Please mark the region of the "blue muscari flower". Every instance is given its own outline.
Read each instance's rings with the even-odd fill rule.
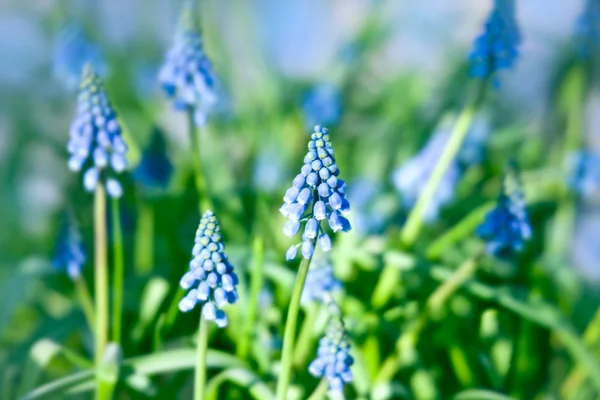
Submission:
[[[482,223],[477,227],[477,235],[487,242],[486,248],[489,253],[499,257],[506,257],[523,250],[525,243],[532,237],[532,232],[527,213],[523,194],[515,167],[509,166],[505,174],[503,189],[499,197],[496,208],[489,212]]]
[[[409,208],[413,206],[421,194],[437,163],[442,154],[448,139],[448,135],[439,133],[434,135],[421,152],[395,170],[392,177],[395,187],[401,194],[404,207]],[[434,220],[437,216],[441,208],[452,200],[454,194],[454,190],[460,177],[460,169],[457,161],[455,159],[449,167],[438,186],[437,191],[428,208],[425,210],[423,218],[429,222]]]
[[[588,0],[585,8],[582,14],[577,21],[576,30],[575,34],[580,55],[586,58],[599,51],[600,51],[600,0]]]
[[[159,72],[159,81],[166,95],[172,99],[175,109],[180,110],[193,109],[195,123],[203,126],[206,122],[209,110],[216,102],[215,87],[215,79],[210,61],[203,50],[202,37],[195,21],[195,1],[187,0],[184,5],[179,29],[175,36],[173,45],[166,55],[166,59]]]
[[[518,55],[518,49],[521,39],[520,33],[515,19],[514,0],[496,0],[493,8],[485,24],[483,33],[475,39],[472,52],[469,57],[470,63],[470,73],[472,77],[485,79],[489,78],[493,78],[496,85],[498,84],[496,73],[503,69],[511,69]]]
[[[107,67],[100,48],[90,41],[85,35],[80,27],[75,24],[66,24],[60,29],[54,45],[53,54],[53,73],[57,78],[63,82],[68,89],[76,89],[84,66],[89,63],[102,75],[106,72]]]
[[[75,172],[84,170],[83,181],[85,189],[90,192],[94,191],[99,181],[106,180],[106,190],[111,197],[117,198],[121,196],[123,191],[122,187],[115,175],[123,172],[127,167],[126,155],[128,148],[121,135],[121,128],[115,112],[108,99],[100,79],[91,65],[87,64],[84,68],[81,81],[76,114],[70,128],[70,137],[67,147],[70,157],[68,163],[70,169]]]
[[[301,252],[304,258],[310,258],[314,251],[314,243],[317,239],[323,251],[329,251],[331,247],[331,241],[323,226],[322,222],[326,220],[334,233],[339,231],[348,232],[351,228],[350,222],[343,216],[350,211],[350,206],[346,198],[346,183],[338,178],[339,170],[335,161],[333,149],[330,142],[330,137],[326,128],[316,125],[308,145],[308,149],[301,172],[294,179],[292,185],[285,193],[283,206],[279,210],[288,219],[282,231],[289,237],[295,236],[304,222],[304,230],[302,236],[303,243],[291,246],[286,253],[286,260],[294,259],[297,254],[297,248],[301,245]]]
[[[155,128],[148,146],[143,152],[141,160],[134,172],[134,177],[147,188],[162,189],[167,187],[173,171],[173,167],[166,153],[165,142],[163,135],[159,129]]]
[[[336,86],[328,83],[321,83],[313,87],[305,94],[302,105],[306,123],[308,127],[313,126],[318,123],[329,125],[334,124],[339,120],[341,113],[341,96],[339,91]]]
[[[320,257],[312,261],[311,268],[307,275],[301,298],[301,303],[305,305],[313,301],[317,301],[326,304],[328,295],[333,292],[342,288],[341,281],[337,280],[333,273],[333,268],[329,260],[324,257]]]
[[[353,377],[352,372],[350,368],[354,361],[349,352],[350,347],[343,321],[339,315],[333,315],[328,326],[326,334],[320,341],[317,353],[317,358],[310,363],[309,368],[309,372],[316,377],[326,377],[328,381],[331,392],[342,392],[345,384],[351,382]]]
[[[221,308],[228,304],[234,304],[238,298],[236,287],[239,281],[233,266],[228,260],[227,256],[224,252],[219,222],[212,211],[206,211],[202,217],[196,233],[195,242],[192,253],[194,257],[190,264],[190,271],[186,272],[181,279],[180,286],[186,290],[195,285],[179,303],[179,309],[183,312],[191,311],[198,302],[202,305],[202,313],[205,319],[214,321],[220,327],[225,327],[228,323],[227,315]]]
[[[62,224],[57,242],[55,246],[53,264],[57,269],[66,271],[68,275],[71,279],[77,279],[81,274],[81,269],[86,260],[86,256],[82,237],[74,217],[71,213],[67,213]]]
[[[584,150],[570,154],[567,160],[569,173],[568,179],[570,187],[578,194],[583,197],[588,198],[598,194],[600,187],[600,156],[588,150]]]
[[[452,118],[445,118],[441,123],[440,129],[432,137],[421,151],[394,171],[392,177],[393,184],[402,196],[403,207],[412,208],[421,194],[445,148],[450,136],[450,127],[454,122]],[[488,120],[480,114],[475,119],[456,158],[450,165],[439,185],[435,196],[423,216],[424,220],[430,222],[436,218],[442,208],[452,200],[456,187],[464,169],[471,165],[479,163],[483,159],[485,143],[489,132]]]

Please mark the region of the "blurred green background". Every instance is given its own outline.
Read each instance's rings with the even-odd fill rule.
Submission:
[[[465,164],[448,197],[428,222],[413,249],[402,248],[398,235],[410,208],[408,196],[395,186],[394,172],[421,150],[435,133],[449,130],[468,97],[467,54],[492,5],[488,1],[330,0],[200,0],[200,16],[206,52],[219,79],[218,105],[202,135],[202,161],[229,253],[241,279],[239,303],[228,311],[231,322],[224,332],[212,332],[210,348],[234,355],[243,339],[257,235],[264,243],[259,313],[251,337],[251,352],[242,362],[269,386],[276,376],[285,316],[297,264],[283,260],[290,240],[280,233],[285,219],[278,213],[283,193],[299,170],[311,128],[316,122],[329,127],[342,177],[348,182],[354,230],[335,239],[331,262],[345,289],[338,294],[357,360],[347,398],[450,399],[464,390],[482,389],[521,399],[597,399],[600,392],[600,322],[593,319],[600,300],[599,178],[585,194],[573,192],[565,166],[576,149],[596,150],[600,144],[600,93],[592,78],[594,68],[581,68],[571,41],[584,1],[532,0],[517,2],[517,17],[523,38],[516,68],[503,73],[501,88],[489,92],[475,124],[484,138],[477,149],[479,160]],[[155,355],[121,374],[116,398],[190,398],[192,386],[193,339],[198,313],[168,316],[180,277],[186,271],[199,217],[185,117],[173,111],[159,89],[156,76],[176,27],[181,2],[162,0],[4,1],[0,2],[0,379],[0,400],[18,398],[38,386],[88,369],[94,343],[70,280],[51,266],[63,213],[72,209],[81,227],[88,258],[83,274],[92,287],[92,196],[83,190],[80,177],[68,171],[66,146],[70,122],[75,113],[76,89],[61,73],[61,41],[73,30],[97,47],[106,89],[124,127],[129,149],[130,173],[125,174],[121,214],[125,244],[125,286],[124,359]],[[475,280],[458,291],[414,341],[399,350],[398,368],[387,380],[378,379],[386,358],[396,351],[395,341],[422,310],[429,295],[481,243],[472,232],[500,191],[503,165],[512,156],[520,166],[534,234],[524,253],[511,263],[485,258]],[[155,131],[159,133],[174,170],[166,188],[150,189],[134,172]],[[300,355],[293,383],[297,398],[306,398],[319,382],[306,371],[325,323],[320,314]],[[381,304],[371,301],[383,267],[392,268],[400,276],[391,301]],[[249,387],[228,379],[217,390],[219,398],[247,398]],[[48,398],[91,398],[84,384]],[[462,399],[494,399],[488,392],[468,392]],[[239,361],[228,360],[210,372],[209,379]],[[567,142],[569,128],[578,138],[576,147]],[[302,318],[318,313],[305,308]]]

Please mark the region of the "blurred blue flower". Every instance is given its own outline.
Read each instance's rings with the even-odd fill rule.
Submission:
[[[107,65],[105,60],[99,47],[90,41],[85,35],[80,26],[73,23],[69,23],[64,25],[58,33],[53,50],[53,72],[54,76],[64,83],[67,88],[71,90],[76,89],[82,74],[83,67],[87,64],[91,64],[101,76],[105,75],[107,70]]]
[[[327,301],[327,297],[334,291],[341,289],[342,285],[340,281],[336,279],[333,273],[333,268],[330,261],[325,257],[318,257],[313,260],[311,267],[307,275],[301,298],[301,304],[306,305],[313,301],[316,301],[324,303]]]
[[[342,319],[337,315],[333,315],[327,329],[326,335],[320,340],[317,352],[317,358],[310,363],[309,368],[309,372],[316,377],[326,377],[328,381],[331,392],[342,392],[345,384],[350,383],[353,378],[352,372],[350,368],[354,361],[352,357],[349,353],[350,345],[347,338],[347,334]]]
[[[359,177],[349,185],[348,194],[348,200],[353,206],[353,226],[360,234],[370,234],[380,232],[385,226],[388,220],[395,210],[396,200],[391,198],[389,203],[381,196],[383,189],[381,182],[367,177]]]
[[[283,229],[284,234],[290,237],[295,236],[300,230],[302,223],[305,223],[301,244],[291,245],[286,254],[286,259],[290,260],[296,257],[297,248],[301,245],[301,252],[304,258],[311,258],[314,251],[314,243],[317,239],[320,246],[325,253],[331,249],[331,239],[320,222],[328,219],[328,224],[334,233],[339,231],[348,232],[351,228],[350,222],[343,216],[350,211],[350,205],[346,198],[346,183],[342,180],[337,178],[339,170],[335,161],[333,149],[330,142],[330,137],[326,128],[316,125],[308,145],[308,149],[301,172],[294,178],[292,186],[285,192],[284,203],[280,211],[288,220]]]
[[[571,153],[567,159],[569,174],[568,180],[571,188],[582,197],[589,198],[598,193],[600,186],[600,156],[588,150],[584,150]]]
[[[58,238],[55,247],[53,264],[56,269],[65,271],[71,279],[77,279],[81,274],[81,269],[86,260],[86,256],[82,236],[80,232],[74,216],[69,211],[65,216],[61,226]]]
[[[600,51],[600,0],[587,0],[585,9],[577,22],[575,35],[579,52],[582,57],[588,57],[597,52]]]
[[[475,39],[472,52],[469,57],[470,63],[470,73],[472,77],[485,79],[492,78],[496,87],[499,83],[496,73],[503,69],[509,69],[513,66],[518,54],[518,47],[521,41],[521,36],[515,18],[515,7],[514,0],[496,0],[493,8],[485,24],[483,33]]]
[[[106,187],[108,194],[116,199],[122,195],[122,188],[115,176],[127,168],[126,155],[128,148],[121,135],[121,128],[114,111],[103,88],[101,80],[91,65],[87,64],[83,71],[77,105],[76,115],[70,127],[70,137],[67,147],[70,157],[68,164],[70,169],[75,172],[84,170],[83,181],[85,189],[90,192],[94,191],[99,181],[106,180]]]
[[[263,191],[269,193],[281,188],[284,183],[287,167],[284,159],[280,151],[276,146],[269,145],[265,145],[260,147],[256,156],[253,169],[253,182],[254,186]]]
[[[195,257],[190,263],[190,271],[186,272],[181,279],[180,286],[186,290],[196,285],[179,303],[179,309],[183,312],[191,311],[198,302],[202,305],[202,313],[205,319],[214,321],[220,327],[225,327],[228,323],[227,315],[221,308],[228,304],[234,304],[238,298],[236,287],[239,281],[233,266],[228,260],[227,256],[224,252],[224,247],[220,233],[220,224],[212,211],[206,211],[202,217],[196,233],[195,243],[192,253]]]
[[[450,137],[450,131],[454,120],[450,118],[444,118],[441,123],[441,127],[432,137],[420,152],[400,166],[393,172],[392,179],[394,185],[402,197],[403,207],[408,208],[413,207],[425,187],[443,152]],[[482,115],[478,115],[473,122],[461,148],[458,153],[456,158],[450,165],[439,185],[436,193],[429,206],[425,211],[423,217],[425,221],[431,222],[437,218],[441,209],[452,200],[456,187],[464,169],[471,165],[479,163],[483,160],[485,143],[489,132],[488,119]]]
[[[173,45],[167,53],[166,58],[159,72],[159,81],[166,95],[172,99],[175,109],[182,111],[192,107],[194,113],[194,120],[197,125],[205,125],[209,112],[216,102],[215,87],[215,79],[210,61],[203,50],[202,37],[195,21],[195,1],[187,0],[184,4],[179,29],[175,36]]]
[[[141,160],[139,164],[134,171],[134,178],[146,187],[152,189],[165,189],[168,185],[173,171],[173,167],[168,157],[166,150],[166,145],[164,137],[161,131],[156,127],[152,134],[150,142],[148,146],[143,152]]]
[[[334,124],[339,120],[341,113],[341,95],[337,87],[328,83],[322,83],[312,87],[305,95],[303,101],[303,111],[305,118],[305,122],[309,128],[318,124],[322,124],[327,125]]]
[[[524,197],[516,168],[509,165],[505,173],[503,189],[499,197],[496,207],[486,215],[485,219],[477,228],[477,235],[487,242],[486,248],[489,253],[501,258],[510,256],[516,252],[522,251],[526,242],[531,238],[532,232],[527,213]]]
[[[393,182],[396,188],[401,194],[404,207],[410,208],[414,205],[421,194],[445,148],[448,138],[446,133],[438,133],[432,137],[423,149],[419,153],[395,170],[393,174]],[[432,222],[437,216],[441,208],[452,200],[454,194],[454,190],[460,177],[460,170],[457,161],[454,160],[444,175],[429,206],[424,212],[423,217],[425,221]]]

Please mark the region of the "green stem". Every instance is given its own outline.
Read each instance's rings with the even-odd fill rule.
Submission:
[[[82,276],[79,276],[74,279],[74,283],[77,296],[89,326],[93,332],[95,328],[95,314],[93,301],[90,293],[84,280]]]
[[[281,364],[277,386],[277,392],[276,396],[277,400],[286,400],[288,387],[290,382],[296,331],[297,320],[299,312],[301,296],[312,257],[310,258],[303,258],[300,264],[297,275],[291,298],[285,326]]]
[[[466,136],[484,95],[487,82],[483,81],[478,83],[468,104],[462,111],[457,120],[444,150],[416,203],[408,215],[406,222],[400,234],[402,244],[407,247],[412,246],[417,239],[423,224],[423,214],[430,205],[435,195],[440,183],[449,167],[456,156]],[[371,302],[375,308],[380,308],[388,302],[396,289],[399,278],[398,272],[392,266],[385,266],[375,287]]]
[[[95,362],[97,369],[101,364],[103,355],[108,339],[108,318],[109,313],[108,290],[107,249],[106,207],[106,193],[103,183],[99,183],[96,189],[94,201],[94,208],[95,250],[94,254],[95,258],[95,269],[94,267],[95,281],[96,322],[95,343]],[[100,396],[98,391],[101,385],[100,378],[97,374],[97,391],[96,395]]]
[[[153,265],[154,247],[154,208],[152,204],[147,204],[140,200],[138,203],[138,218],[135,241],[135,271],[137,275],[142,276],[149,274]]]
[[[201,313],[200,319],[198,335],[196,364],[195,371],[194,400],[203,400],[205,396],[206,374],[206,361],[208,342],[208,323]]]
[[[304,320],[298,336],[297,344],[295,347],[293,362],[295,366],[300,366],[304,365],[312,347],[311,342],[313,338],[313,334],[318,314],[318,307],[316,303],[312,302],[305,311],[306,312]]]
[[[203,169],[200,144],[200,133],[195,124],[194,119],[194,110],[190,106],[187,111],[189,135],[191,143],[193,164],[195,177],[194,179],[199,198],[199,210],[201,215],[208,210],[214,210],[207,188],[208,187]]]
[[[310,396],[306,399],[309,400],[320,400],[325,399],[328,389],[328,383],[326,378],[323,378]]]
[[[410,246],[416,241],[423,224],[423,215],[425,211],[429,207],[446,172],[458,153],[463,142],[468,132],[475,115],[479,107],[479,103],[483,97],[483,84],[477,90],[482,93],[477,93],[474,100],[467,106],[463,109],[456,122],[454,128],[443,152],[416,203],[408,215],[407,220],[401,232],[401,240],[405,245]]]
[[[254,335],[254,331],[258,308],[258,301],[263,282],[263,273],[264,247],[262,237],[258,235],[254,237],[253,246],[253,259],[251,273],[250,292],[248,309],[244,332],[237,351],[238,355],[241,359],[247,359],[250,349],[250,344]]]
[[[581,384],[586,378],[588,374],[585,368],[581,364],[576,364],[564,381],[561,390],[561,392],[564,398],[568,398],[571,394],[575,393]],[[583,342],[590,348],[597,347],[600,343],[600,307],[587,327],[583,335]]]
[[[123,307],[123,290],[124,266],[123,241],[119,207],[119,200],[113,197],[112,202],[112,209],[113,247],[114,266],[113,289],[113,296],[112,333],[112,340],[120,345],[121,342],[121,334]]]

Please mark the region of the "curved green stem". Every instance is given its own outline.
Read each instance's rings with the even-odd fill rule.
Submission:
[[[287,316],[284,334],[282,356],[276,395],[277,400],[286,400],[288,388],[290,382],[297,322],[300,306],[300,300],[306,278],[312,257],[310,258],[303,258],[300,264],[293,291]]]
[[[85,282],[82,276],[79,276],[74,279],[75,290],[83,312],[85,316],[89,326],[90,330],[94,331],[95,327],[95,314],[93,301],[91,295]]]
[[[123,307],[123,289],[124,267],[123,241],[119,205],[119,200],[113,197],[112,202],[112,217],[113,239],[114,274],[113,279],[113,301],[112,326],[112,341],[121,344],[121,334]]]
[[[94,254],[95,260],[94,272],[95,278],[96,328],[95,333],[95,364],[98,368],[102,362],[102,358],[108,339],[108,313],[109,315],[108,288],[107,251],[106,205],[106,193],[103,183],[99,183],[96,188],[94,202],[94,210],[95,250]],[[100,378],[97,376],[97,388],[100,389]],[[100,395],[97,390],[96,396]]]
[[[194,110],[190,106],[187,110],[189,137],[190,137],[192,152],[192,158],[195,178],[194,180],[199,198],[199,210],[201,215],[208,210],[212,210],[214,211],[212,202],[207,189],[208,186],[204,172],[202,163],[200,143],[200,133],[195,124],[194,119]]]
[[[204,400],[205,396],[206,374],[206,359],[208,344],[208,322],[201,313],[199,326],[197,346],[197,354],[195,370],[194,400]]]

